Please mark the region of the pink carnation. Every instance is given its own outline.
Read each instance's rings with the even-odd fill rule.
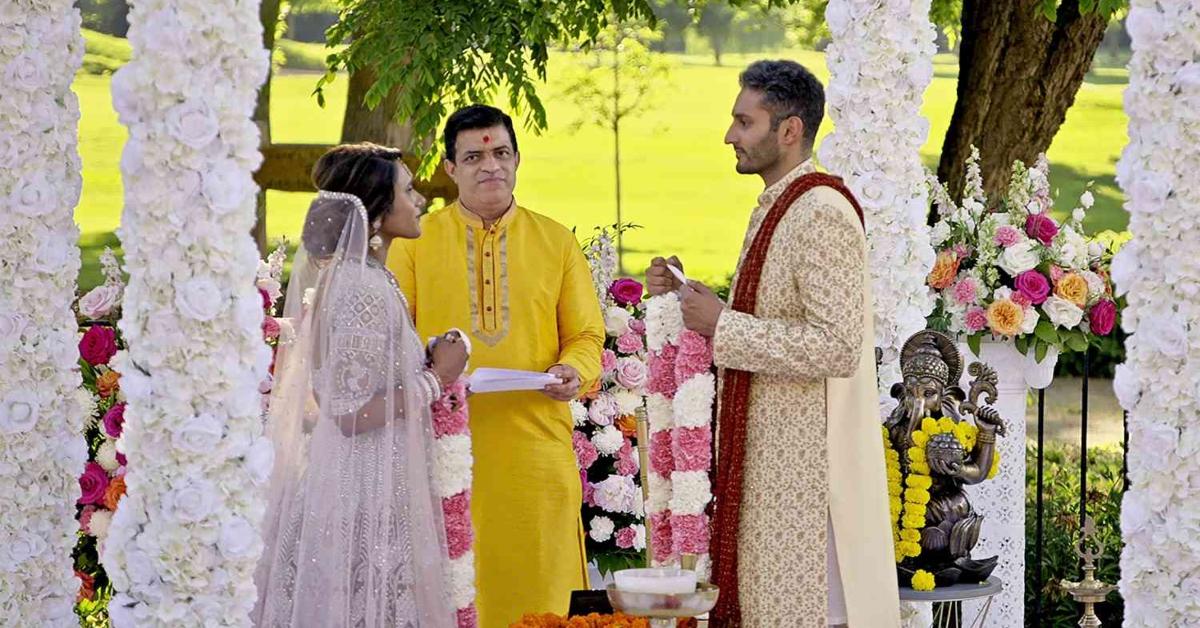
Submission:
[[[713,360],[711,344],[709,340],[698,333],[690,330],[685,330],[680,334],[678,355],[675,370],[675,380],[680,383],[685,382],[697,374],[708,372]]]
[[[953,249],[958,260],[963,260],[970,256],[971,248],[964,244],[960,243],[955,245],[954,245]]]
[[[967,310],[965,317],[965,325],[968,331],[973,333],[984,330],[987,325],[987,318],[985,310],[980,307],[972,307]]]
[[[671,527],[674,540],[674,551],[678,553],[701,554],[708,552],[709,542],[708,516],[704,514],[697,515],[679,515],[671,517]]]
[[[667,430],[652,433],[649,456],[651,469],[663,477],[669,477],[674,467],[671,432]]]
[[[92,516],[97,509],[95,506],[87,505],[81,511],[79,517],[80,530],[87,534],[91,534],[89,527]]]
[[[1020,241],[1020,232],[1017,228],[1010,225],[1002,225],[997,228],[995,239],[995,243],[999,246],[1006,248],[1013,246]]]
[[[264,316],[262,324],[262,330],[264,339],[271,340],[279,338],[281,328],[277,319],[271,316]]]
[[[612,350],[606,349],[602,352],[601,359],[601,364],[604,375],[609,375],[615,370],[617,362],[617,356]]]
[[[618,350],[625,354],[632,354],[637,353],[643,350],[644,344],[641,336],[631,329],[631,331],[619,337],[617,341],[617,346]]]
[[[588,481],[586,470],[580,470],[580,478],[582,489],[582,499],[583,503],[591,507],[597,507],[595,500],[595,490],[593,485]]]
[[[630,438],[625,438],[621,448],[617,454],[616,470],[618,474],[632,476],[636,474],[640,469],[638,458],[633,453],[632,444]]]
[[[638,319],[634,319],[630,321],[629,326],[631,330],[639,335],[644,336],[646,331],[646,325],[644,321]]]
[[[679,428],[674,429],[674,439],[672,451],[676,471],[704,471],[708,469],[711,461],[711,450],[712,440],[711,429],[708,425],[703,427]]]
[[[470,550],[473,543],[473,532],[470,511],[470,491],[464,491],[442,500],[445,527],[447,531],[447,541],[450,558],[456,559],[464,555]]]
[[[649,519],[654,561],[667,562],[673,557],[672,531],[671,518],[668,510],[651,514]]]
[[[456,617],[457,621],[457,628],[477,628],[478,624],[478,613],[474,603],[469,606],[458,609]]]
[[[597,449],[591,442],[586,435],[579,431],[575,431],[572,438],[574,450],[576,455],[579,467],[584,470],[588,469],[595,463],[599,456]]]
[[[432,408],[434,432],[435,436],[439,438],[447,435],[464,434],[468,432],[468,418],[466,396],[466,384],[464,379],[460,378],[443,393],[442,397],[434,402]]]
[[[1050,268],[1050,276],[1053,283],[1057,284],[1066,273],[1062,268],[1056,265],[1052,265]]]
[[[636,536],[636,531],[631,527],[625,527],[617,532],[615,541],[618,548],[629,549],[633,547]]]
[[[675,366],[678,350],[674,345],[665,345],[661,352],[651,352],[648,358],[649,375],[646,393],[651,394],[662,394],[672,399],[677,387],[675,376]]]
[[[1012,301],[1023,308],[1027,308],[1033,305],[1031,297],[1021,292],[1014,292],[1011,297]]]
[[[964,277],[955,284],[952,289],[953,298],[958,304],[968,305],[974,303],[977,297],[977,282],[972,278],[968,277]]]

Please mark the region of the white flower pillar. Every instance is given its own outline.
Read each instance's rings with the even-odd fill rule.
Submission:
[[[1126,193],[1132,238],[1113,261],[1113,277],[1118,290],[1128,297],[1122,325],[1129,333],[1126,362],[1118,367],[1113,387],[1122,406],[1129,411],[1128,491],[1123,499],[1121,520],[1123,539],[1120,591],[1125,601],[1126,627],[1193,626],[1200,614],[1200,334],[1200,258],[1195,254],[1200,235],[1197,211],[1200,206],[1200,21],[1200,4],[1186,0],[1133,1],[1126,24],[1133,46],[1129,83],[1124,100],[1130,141],[1117,166],[1117,180]]]
[[[70,0],[5,0],[0,7],[0,70],[4,84],[0,100],[0,373],[0,476],[6,513],[0,520],[0,618],[32,626],[78,626],[72,607],[80,584],[73,572],[71,553],[76,541],[75,502],[79,495],[78,478],[88,455],[80,435],[84,413],[79,388],[77,325],[71,310],[80,262],[73,212],[81,191],[81,165],[77,150],[78,101],[70,86],[83,57],[79,12]]]
[[[128,493],[114,519],[102,558],[118,593],[109,606],[114,626],[248,626],[255,599],[253,575],[262,544],[259,525],[265,506],[261,490],[273,461],[269,443],[262,435],[258,387],[271,359],[260,330],[264,310],[254,282],[258,255],[249,232],[254,222],[256,188],[251,173],[260,163],[258,130],[251,120],[258,89],[267,76],[268,54],[262,47],[257,1],[232,0],[136,0],[129,13],[132,61],[115,74],[112,85],[114,106],[130,134],[121,162],[126,199],[120,234],[130,276],[120,325],[129,350],[117,366],[129,404],[122,446],[129,459]]]

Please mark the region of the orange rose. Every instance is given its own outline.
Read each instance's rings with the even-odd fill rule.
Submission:
[[[1067,273],[1060,278],[1054,289],[1055,295],[1074,304],[1082,309],[1086,305],[1088,297],[1089,289],[1087,281],[1081,275],[1073,273]]]
[[[992,303],[988,308],[986,314],[988,323],[993,332],[1007,336],[1015,336],[1019,334],[1024,320],[1024,312],[1021,306],[1008,299],[1001,299]]]
[[[946,288],[953,284],[957,274],[961,261],[955,252],[950,250],[944,250],[938,254],[934,266],[928,277],[928,285],[937,290]]]
[[[633,438],[637,437],[637,420],[636,416],[630,415],[620,417],[616,422],[616,426],[626,437]]]
[[[105,507],[109,510],[115,511],[120,501],[126,492],[126,484],[123,476],[119,476],[112,479],[106,489],[103,502]]]
[[[103,398],[109,398],[119,387],[119,382],[120,374],[113,370],[107,370],[97,378],[97,384],[98,394]]]

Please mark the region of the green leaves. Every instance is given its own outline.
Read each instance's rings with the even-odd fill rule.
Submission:
[[[976,333],[967,337],[967,343],[972,353],[976,356],[980,356],[981,350],[982,333]]]
[[[1039,321],[1034,331],[1034,336],[1039,340],[1049,345],[1059,345],[1059,335],[1054,326],[1049,320],[1044,319]]]

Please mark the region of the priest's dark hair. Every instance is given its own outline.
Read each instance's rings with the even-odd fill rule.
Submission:
[[[345,144],[334,147],[322,155],[314,165],[311,176],[313,184],[319,190],[348,193],[359,197],[366,209],[370,223],[387,213],[392,209],[398,169],[397,163],[403,159],[403,152],[398,149],[364,142],[355,144]]]
[[[794,61],[786,60],[762,60],[754,63],[741,73],[739,80],[740,87],[763,93],[763,104],[772,114],[772,128],[777,128],[781,122],[790,117],[799,117],[804,125],[804,138],[810,147],[814,142],[823,117],[825,101],[824,89],[820,81],[804,66]]]
[[[457,154],[456,142],[460,131],[486,129],[502,125],[507,131],[512,143],[513,152],[519,152],[517,138],[511,117],[499,109],[488,105],[475,104],[458,110],[449,117],[446,123],[443,136],[445,159],[455,163]]]

